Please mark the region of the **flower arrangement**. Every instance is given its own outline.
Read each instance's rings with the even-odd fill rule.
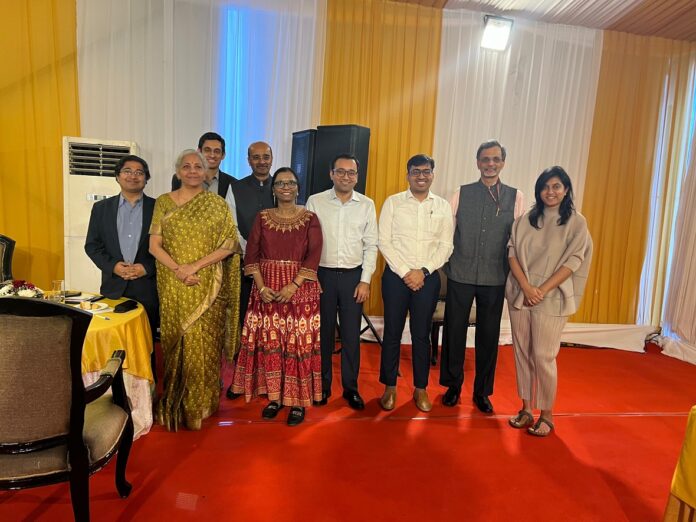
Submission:
[[[30,282],[23,280],[8,280],[0,284],[0,297],[12,296],[27,297],[43,297],[43,291]]]

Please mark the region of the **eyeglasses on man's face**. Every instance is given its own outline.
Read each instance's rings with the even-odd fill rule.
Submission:
[[[423,169],[414,168],[409,171],[409,175],[415,177],[422,176],[420,175],[427,177],[433,174],[433,170],[429,168]]]
[[[297,181],[293,180],[289,180],[287,181],[278,181],[274,182],[273,186],[275,187],[282,188],[293,188],[297,186],[298,185]]]
[[[358,173],[357,170],[351,170],[353,169],[348,170],[340,168],[338,169],[332,169],[332,171],[335,176],[342,177],[357,177]]]
[[[490,163],[499,164],[503,162],[502,158],[497,156],[493,157],[483,156],[485,157],[481,157],[478,161],[481,163],[485,164]]]
[[[133,170],[129,168],[125,168],[120,171],[120,175],[121,174],[128,176],[133,175],[131,176],[141,177],[145,176],[145,172],[142,170]]]

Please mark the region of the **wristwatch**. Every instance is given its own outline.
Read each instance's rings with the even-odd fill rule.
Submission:
[[[422,267],[421,269],[425,277],[427,277],[431,274],[429,270],[425,267]]]

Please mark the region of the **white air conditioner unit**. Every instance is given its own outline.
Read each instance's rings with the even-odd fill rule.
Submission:
[[[76,137],[63,137],[64,242],[65,281],[67,289],[98,293],[101,281],[101,273],[85,253],[84,247],[92,206],[95,202],[120,193],[120,189],[114,178],[114,165],[124,156],[131,154],[138,154],[139,148],[136,142],[105,140]]]

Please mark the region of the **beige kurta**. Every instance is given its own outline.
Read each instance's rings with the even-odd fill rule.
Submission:
[[[593,245],[584,216],[575,211],[565,225],[558,225],[558,210],[546,208],[543,217],[539,219],[540,229],[534,228],[529,221],[529,211],[514,222],[508,246],[508,256],[516,258],[531,285],[539,287],[561,267],[567,267],[573,274],[556,288],[550,291],[538,305],[532,309],[553,316],[569,316],[576,312],[583,295],[591,262]],[[524,294],[514,276],[510,272],[506,285],[506,298],[510,306],[516,309],[526,308],[524,304]]]

